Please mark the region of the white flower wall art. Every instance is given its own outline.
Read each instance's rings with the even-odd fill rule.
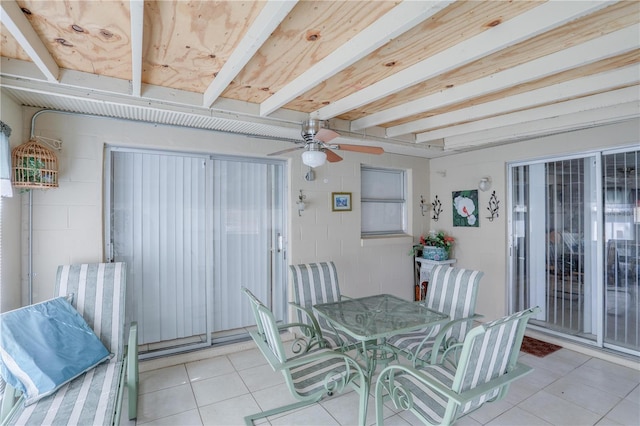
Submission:
[[[452,193],[453,201],[453,226],[477,227],[479,226],[478,209],[478,190],[465,190],[463,191],[455,191]]]

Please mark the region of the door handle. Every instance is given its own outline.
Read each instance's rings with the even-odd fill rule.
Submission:
[[[277,236],[277,252],[279,253],[283,251],[283,238],[282,234],[278,233]]]

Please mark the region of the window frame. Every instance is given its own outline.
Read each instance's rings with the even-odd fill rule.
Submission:
[[[366,238],[384,237],[402,235],[407,235],[408,231],[408,209],[407,205],[408,195],[408,174],[406,169],[388,168],[361,164],[361,219],[367,210],[367,206],[373,203],[387,203],[399,205],[401,217],[399,221],[401,224],[401,229],[394,229],[367,231],[363,231],[364,220],[361,220],[361,237]],[[393,173],[399,175],[401,188],[397,188],[402,198],[381,197],[371,198],[365,196],[363,188],[365,179],[365,171],[385,173]]]

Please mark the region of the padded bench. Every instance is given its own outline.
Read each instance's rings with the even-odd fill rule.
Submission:
[[[101,363],[64,384],[51,394],[26,406],[24,395],[6,383],[2,400],[0,418],[2,425],[72,424],[77,425],[110,425],[119,423],[125,387],[128,387],[128,417],[133,420],[137,415],[138,356],[137,349],[137,325],[133,322],[129,328],[128,341],[125,345],[125,318],[126,272],[124,263],[63,265],[58,268],[55,290],[57,296],[72,298],[72,304],[112,356],[109,360]]]

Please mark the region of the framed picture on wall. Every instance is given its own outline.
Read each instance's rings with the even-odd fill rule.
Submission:
[[[351,200],[352,194],[349,192],[332,192],[331,196],[332,204],[332,211],[352,211],[352,198]]]
[[[453,207],[453,226],[475,227],[479,227],[478,208],[478,190],[464,190],[460,191],[452,191]]]

